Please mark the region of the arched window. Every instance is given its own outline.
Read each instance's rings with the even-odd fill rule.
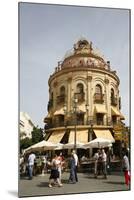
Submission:
[[[60,89],[60,95],[65,95],[65,87],[63,85]]]
[[[51,92],[50,97],[48,104],[48,112],[53,106],[53,92]]]
[[[111,92],[111,98],[115,97],[114,96],[114,91],[112,87]]]
[[[83,84],[82,83],[78,83],[77,86],[77,93],[83,93],[84,91]]]
[[[57,95],[57,104],[64,103],[65,101],[65,88],[66,87],[62,86],[60,88],[60,92],[58,97]]]
[[[84,91],[84,87],[82,83],[78,83],[76,88],[76,92],[75,95],[78,100],[78,102],[80,102],[84,101],[85,95]]]
[[[102,94],[102,88],[98,83],[95,88],[95,93],[100,94]]]
[[[115,95],[113,87],[111,90],[111,105],[117,106],[117,97]]]
[[[104,95],[102,93],[102,89],[101,85],[97,84],[95,87],[95,91],[94,100],[95,103],[103,103],[104,101]]]

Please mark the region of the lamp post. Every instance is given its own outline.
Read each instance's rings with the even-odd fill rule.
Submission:
[[[87,114],[87,120],[86,125],[89,125],[89,105],[87,104],[85,105]]]
[[[66,117],[67,111],[67,105],[65,103],[63,109],[64,111]],[[66,121],[64,116],[64,124],[66,128]]]
[[[76,141],[77,131],[77,111],[76,113],[77,109],[77,106],[78,100],[75,96],[74,98],[74,105],[73,110],[74,108],[75,121],[74,134],[74,150],[76,150],[76,143],[77,139]]]
[[[74,103],[73,106],[73,110],[72,114],[74,114],[75,121],[74,122],[74,150],[76,150],[76,141],[77,127],[77,106],[78,100],[75,96],[73,102]],[[68,105],[64,104],[64,108],[63,108],[65,115],[68,113],[67,110],[67,106]],[[66,127],[66,121],[65,123],[65,129]]]

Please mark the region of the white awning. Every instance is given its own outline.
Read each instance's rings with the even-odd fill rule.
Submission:
[[[119,110],[115,107],[111,106],[111,114],[113,115],[120,116],[121,114]]]
[[[79,105],[78,106],[78,112],[84,112],[85,114],[86,110],[85,104],[81,104]]]
[[[108,139],[112,141],[110,142],[115,142],[115,140],[110,131],[108,130],[103,130],[93,129],[94,132],[97,138],[99,138]]]
[[[121,120],[125,120],[125,118],[121,112],[120,114],[120,118]]]
[[[106,111],[105,105],[100,105],[102,104],[98,105],[95,105],[95,112],[98,113],[104,113],[105,115]]]
[[[88,129],[84,130],[76,130],[76,142],[85,143],[89,142],[88,141]],[[70,132],[69,139],[69,143],[73,143],[74,141],[75,134],[75,130],[71,130]]]
[[[63,109],[64,108],[61,108],[57,110],[54,112],[54,115],[65,115],[65,113]]]
[[[52,133],[47,141],[50,142],[56,143],[60,143],[60,142],[63,137],[65,133],[64,131],[56,131],[52,132]]]

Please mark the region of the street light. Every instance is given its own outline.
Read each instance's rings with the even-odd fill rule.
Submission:
[[[87,104],[84,106],[86,107],[87,115],[87,126],[89,123],[89,105]]]
[[[73,101],[73,108],[72,112],[67,112],[67,106],[65,103],[63,109],[66,116],[68,113],[69,113],[73,115],[74,115],[74,150],[76,150],[77,136],[77,109],[78,99],[75,95]],[[87,124],[89,124],[89,105],[87,104],[84,106],[86,107],[87,115]],[[66,127],[66,124],[65,125]]]
[[[74,107],[73,108],[75,116],[75,126],[74,130],[75,128],[74,133],[74,150],[76,150],[76,141],[77,127],[77,106],[78,100],[75,96],[74,99]]]
[[[75,123],[74,127],[75,125],[74,130],[74,148],[76,151],[76,141],[77,127],[77,106],[78,100],[75,96],[74,99],[73,103],[74,101],[73,107],[73,111],[71,113],[75,115],[75,120],[74,125]],[[68,112],[67,111],[67,106],[68,105],[64,104],[64,108],[63,109],[66,116]],[[66,128],[66,124],[65,122],[65,126]]]

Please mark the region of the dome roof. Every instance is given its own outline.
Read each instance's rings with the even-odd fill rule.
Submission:
[[[73,67],[88,66],[92,66],[96,67],[94,66],[106,69],[108,68],[107,62],[105,61],[103,56],[97,48],[93,47],[91,40],[89,43],[85,38],[82,38],[76,42],[73,47],[74,48],[70,50],[65,54],[64,59],[61,66],[62,68]]]

